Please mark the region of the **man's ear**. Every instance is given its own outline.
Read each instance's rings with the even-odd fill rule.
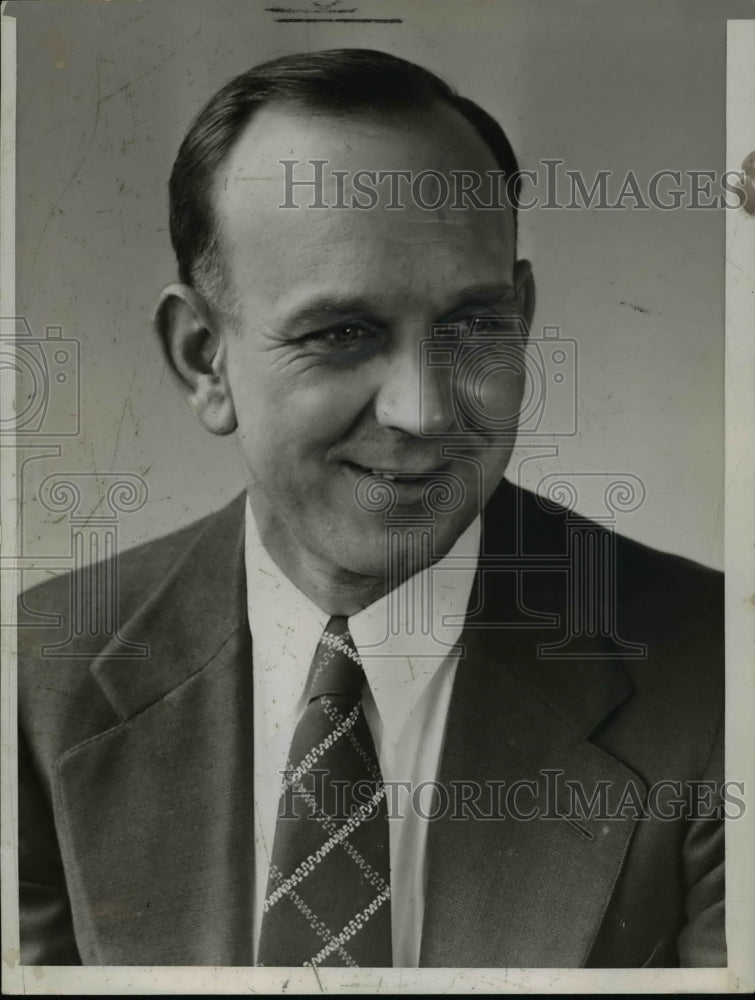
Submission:
[[[528,330],[531,326],[535,308],[535,287],[531,264],[528,260],[522,259],[516,261],[514,269],[514,282],[519,310],[526,323]]]
[[[161,344],[166,361],[185,397],[203,426],[213,434],[226,435],[236,430],[236,416],[227,376],[225,344],[217,332],[217,324],[210,309],[200,294],[188,285],[174,283],[163,289],[153,316],[153,326]]]

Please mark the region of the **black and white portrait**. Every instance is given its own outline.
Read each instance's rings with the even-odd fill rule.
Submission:
[[[724,464],[749,448],[725,436],[724,403],[739,427],[734,302],[747,292],[729,289],[724,317],[725,266],[752,248],[755,133],[731,126],[748,88],[731,82],[753,7],[749,0],[417,2],[297,2],[19,1],[3,8],[15,47],[15,264],[12,309],[3,308],[3,371],[14,397],[3,415],[4,486],[14,548],[3,568],[18,601],[3,604],[14,735],[6,777],[13,790],[12,875],[19,967],[58,967],[57,989],[102,966],[164,969],[145,989],[171,991],[181,971],[214,972],[197,987],[300,989],[344,988],[362,973],[381,990],[508,988],[500,970],[584,970],[583,990],[613,989],[654,968],[662,988],[744,989],[742,901],[730,902],[748,810],[749,780],[742,739],[747,639],[737,626],[752,560],[738,559],[730,514],[742,472]],[[725,127],[729,21],[729,131]],[[440,976],[461,969],[460,987]]]

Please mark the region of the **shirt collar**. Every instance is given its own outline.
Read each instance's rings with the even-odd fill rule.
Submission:
[[[441,665],[454,650],[460,636],[477,565],[481,529],[479,514],[457,540],[445,557],[406,580],[401,585],[349,619],[349,627],[360,655],[378,712],[383,723],[398,735]]]
[[[271,693],[265,700],[266,730],[272,737],[304,705],[309,666],[329,616],[318,607],[281,571],[261,541],[248,497],[245,515],[245,568],[247,588],[248,617],[252,639],[253,658],[255,647],[268,654],[254,657],[255,685],[263,684]],[[262,677],[258,673],[259,669],[265,672]]]

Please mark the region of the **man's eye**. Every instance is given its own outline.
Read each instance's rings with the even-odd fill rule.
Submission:
[[[346,324],[341,326],[331,328],[312,335],[308,339],[328,350],[346,352],[368,347],[377,341],[379,334],[374,330],[360,324]]]
[[[462,335],[494,335],[498,333],[503,334],[515,332],[518,328],[519,315],[516,302],[492,312],[474,314],[461,319],[461,329]]]

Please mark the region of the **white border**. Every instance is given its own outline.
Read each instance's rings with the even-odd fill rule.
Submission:
[[[17,830],[17,761],[16,629],[0,627],[0,810],[0,842],[2,854],[2,894],[0,898],[0,913],[2,920],[2,992],[18,992],[23,980],[23,971],[19,965]],[[0,89],[0,316],[15,316],[15,196],[16,46],[16,20],[3,14],[0,35],[1,46]],[[4,562],[17,555],[16,452],[4,435],[0,442],[0,550]],[[15,572],[3,572],[0,579],[0,622],[14,621],[18,581]],[[15,410],[15,372],[0,366],[0,417],[12,416]]]
[[[740,821],[727,823],[727,936],[730,956],[729,969],[732,989],[755,989],[755,802],[755,753],[752,714],[755,696],[755,218],[740,210],[726,214],[726,338],[725,371],[726,378],[725,543],[727,685],[726,710],[726,777],[745,782],[747,813]],[[755,149],[755,19],[727,21],[727,168],[740,170],[744,157]]]
[[[529,993],[749,992],[755,989],[755,851],[755,805],[751,799],[746,817],[727,825],[727,925],[729,970],[699,969],[581,970],[517,969],[357,970],[343,969],[297,970],[185,967],[23,967],[18,964],[16,821],[16,747],[15,630],[1,629],[0,640],[3,658],[2,693],[2,913],[3,935],[2,989],[4,993],[116,994],[175,993],[315,993],[324,992],[373,993]],[[747,799],[755,783],[751,712],[755,701],[755,484],[755,336],[755,218],[738,211],[726,215],[726,440],[725,547],[727,584],[727,778],[746,782]],[[1,315],[14,316],[15,138],[16,23],[14,17],[2,17],[2,201],[0,207],[2,227],[2,284],[0,291]],[[755,145],[755,21],[729,21],[727,76],[727,169],[739,169],[742,159]],[[2,541],[4,557],[15,553],[16,503],[14,449],[0,448]],[[12,373],[0,371],[0,408],[12,409],[14,387]],[[2,619],[10,620],[15,599],[15,585],[2,587]]]

